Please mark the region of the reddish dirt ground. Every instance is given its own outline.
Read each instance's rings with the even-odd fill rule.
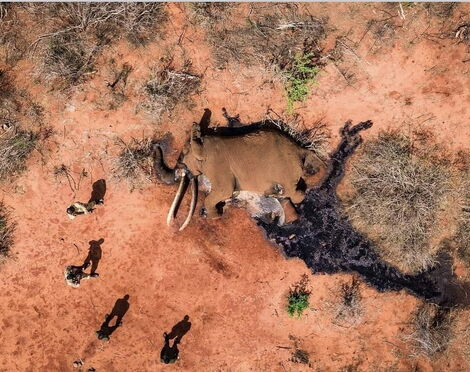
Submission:
[[[18,225],[11,257],[0,266],[0,371],[73,371],[72,362],[80,358],[98,371],[155,371],[167,369],[186,371],[444,371],[466,371],[470,366],[462,345],[454,341],[446,354],[434,358],[415,357],[402,336],[419,301],[405,293],[379,293],[363,284],[361,288],[364,312],[357,324],[340,324],[333,318],[339,285],[352,277],[348,275],[312,275],[301,260],[286,260],[276,247],[270,244],[242,210],[229,210],[221,219],[208,221],[196,216],[188,228],[180,233],[166,226],[165,218],[176,188],[149,183],[131,193],[127,184],[112,179],[113,160],[120,149],[114,143],[116,136],[127,140],[171,130],[175,138],[175,147],[180,150],[193,121],[197,121],[206,106],[213,110],[213,119],[222,123],[221,106],[240,115],[245,123],[262,118],[268,107],[282,113],[286,106],[281,83],[263,84],[272,75],[257,68],[246,68],[235,64],[222,71],[213,67],[210,48],[204,43],[204,31],[187,23],[183,5],[169,4],[170,19],[166,38],[139,49],[130,48],[124,41],[107,48],[95,76],[66,96],[32,81],[36,69],[31,59],[22,60],[11,70],[16,86],[27,90],[45,109],[47,122],[55,131],[42,154],[36,152],[28,162],[28,170],[16,182],[2,186],[2,199],[12,210]],[[453,152],[470,148],[469,104],[470,98],[468,45],[451,38],[432,40],[423,36],[430,22],[438,25],[440,20],[421,14],[413,18],[409,13],[391,37],[378,41],[367,29],[367,20],[381,13],[371,5],[313,4],[310,12],[327,17],[333,28],[324,43],[331,48],[339,34],[359,43],[338,66],[328,63],[307,101],[296,108],[307,125],[322,117],[332,131],[331,149],[336,145],[338,127],[346,120],[374,120],[375,126],[363,136],[365,141],[382,129],[391,127],[409,130],[421,126],[432,130]],[[194,107],[180,107],[162,122],[136,112],[142,86],[155,62],[167,52],[172,47],[177,55],[183,47],[196,72],[203,75],[203,90],[193,98]],[[87,254],[89,240],[104,239],[98,279],[84,281],[78,290],[64,284],[63,271],[66,265],[82,263]],[[111,57],[134,66],[127,89],[128,99],[117,110],[103,110],[109,76],[106,64]],[[168,367],[159,362],[164,333],[188,314],[193,325],[180,344],[180,360]],[[310,308],[301,319],[289,318],[285,312],[287,290],[306,272],[312,292]],[[87,201],[93,181],[106,178],[108,189],[104,204],[93,213],[69,221],[64,210],[74,200]],[[97,340],[95,332],[116,301],[128,293],[130,306],[122,324],[107,342]],[[64,178],[54,178],[54,166],[64,163],[78,174],[83,168],[88,174],[74,193]],[[310,366],[289,361],[296,346],[310,353]],[[339,70],[346,67],[356,76],[349,85]],[[469,10],[468,4],[459,4],[457,18]],[[175,46],[185,28],[180,48]]]

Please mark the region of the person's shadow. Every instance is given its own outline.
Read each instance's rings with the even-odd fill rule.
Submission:
[[[189,322],[189,316],[185,315],[183,319],[173,326],[171,332],[167,335],[170,340],[174,338],[176,338],[180,341],[186,333],[190,330],[191,326],[191,322]]]
[[[103,201],[104,198],[106,193],[106,182],[104,179],[100,179],[96,181],[95,181],[92,186],[92,193],[89,202],[93,202],[92,201],[96,202]]]
[[[84,262],[84,266],[85,264],[87,268],[91,261],[91,265],[92,263],[90,274],[92,274],[96,273],[96,272],[100,259],[101,261],[102,253],[101,245],[104,241],[103,237],[97,241],[93,240],[89,242],[89,246],[90,245],[88,254]]]
[[[163,347],[161,351],[161,361],[166,364],[173,363],[177,360],[179,352],[177,345],[180,343],[184,335],[190,330],[191,326],[191,322],[189,322],[189,316],[185,315],[183,319],[174,325],[170,333],[164,333],[165,342]],[[170,347],[170,339],[175,339],[172,346]]]
[[[130,295],[125,295],[124,297],[117,300],[110,314],[106,314],[104,322],[101,325],[100,330],[96,331],[98,339],[109,340],[110,335],[120,326],[122,325],[122,320],[124,316],[128,310],[130,305],[128,301]],[[115,316],[116,320],[114,325],[109,325]]]
[[[173,346],[170,347],[170,343],[169,345],[170,340],[167,334],[168,333],[164,333],[165,342],[160,355],[161,362],[166,364],[175,363],[178,358],[179,351],[177,346],[179,342],[178,338],[174,341]]]

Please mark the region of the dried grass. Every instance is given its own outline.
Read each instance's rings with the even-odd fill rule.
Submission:
[[[2,257],[7,257],[13,244],[13,235],[16,227],[16,223],[12,222],[10,213],[4,203],[0,201],[0,262]]]
[[[431,357],[446,350],[452,337],[454,315],[451,310],[447,309],[431,304],[424,304],[418,308],[413,317],[411,325],[411,333],[405,336],[405,340],[411,343],[415,355],[423,355]]]
[[[214,58],[218,67],[223,67],[229,63],[240,63],[248,66],[256,64],[260,64],[267,68],[276,72],[286,71],[291,67],[295,55],[299,53],[304,54],[314,53],[319,54],[319,42],[326,34],[326,21],[315,17],[303,12],[299,12],[299,6],[295,4],[278,4],[269,6],[268,11],[262,10],[267,7],[257,4],[252,4],[253,10],[245,24],[240,24],[233,28],[227,28],[225,23],[211,29],[208,35],[208,40],[213,49]]]
[[[350,181],[354,191],[352,198],[346,202],[347,206],[346,211],[356,226],[370,236],[375,242],[378,250],[381,255],[404,270],[410,272],[425,270],[434,264],[434,255],[437,247],[431,245],[431,238],[440,232],[437,223],[438,212],[450,194],[451,169],[444,156],[440,157],[439,148],[431,146],[429,140],[423,139],[425,146],[418,147],[411,138],[400,133],[391,131],[380,133],[378,137],[364,144],[361,151],[352,166]]]
[[[361,300],[362,302],[362,297],[360,291],[360,281],[354,277],[351,282],[346,282],[341,284],[339,291],[340,302],[336,306],[335,311],[335,315],[336,319],[342,321],[346,322],[353,323],[357,322],[360,318],[362,314],[363,310]]]
[[[159,119],[165,113],[173,110],[179,104],[186,104],[190,103],[190,96],[199,88],[201,81],[201,77],[190,72],[190,63],[186,63],[181,71],[176,71],[170,67],[166,67],[160,70],[153,72],[149,80],[144,85],[146,100],[140,105],[146,112]]]
[[[37,147],[39,139],[39,135],[31,131],[19,130],[14,131],[8,131],[0,135],[0,181],[6,181],[11,179],[20,174],[26,170],[26,161],[34,149]]]
[[[121,151],[114,164],[113,171],[115,178],[119,180],[126,180],[132,189],[139,187],[144,183],[152,181],[154,178],[153,155],[153,151],[152,147],[153,139],[149,138],[145,138],[140,140],[133,138],[129,144],[120,139],[117,140],[117,145],[121,147]]]

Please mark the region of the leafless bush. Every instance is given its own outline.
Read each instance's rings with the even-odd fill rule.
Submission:
[[[94,71],[95,67],[95,60],[100,56],[103,49],[113,41],[125,37],[135,45],[147,44],[158,32],[158,25],[166,19],[163,3],[98,3],[57,3],[35,4],[29,5],[30,12],[43,21],[45,25],[50,31],[40,36],[33,44],[33,49],[43,60],[43,73],[47,78],[54,77],[64,78],[67,83],[75,84],[81,82],[86,75]]]
[[[319,41],[326,35],[326,21],[307,14],[299,14],[297,4],[279,4],[270,6],[269,12],[258,12],[254,10],[253,15],[248,18],[246,24],[233,28],[227,28],[225,24],[212,28],[208,38],[213,49],[216,62],[218,66],[223,67],[230,62],[241,63],[247,65],[259,63],[270,69],[277,71],[285,71],[292,65],[294,56],[298,53],[320,55]]]
[[[11,221],[11,217],[9,212],[7,208],[3,202],[0,202],[0,262],[2,256],[4,257],[8,256],[10,249],[13,244],[13,236],[16,225],[15,223]]]
[[[20,31],[27,27],[26,26],[22,18],[17,16],[17,10],[21,4],[4,3],[0,3],[0,63],[12,66],[23,57],[27,50],[28,46],[23,32]]]
[[[0,21],[2,21],[7,16],[9,9],[11,5],[10,3],[6,3],[0,2]]]
[[[0,180],[4,181],[8,180],[24,171],[26,168],[26,161],[31,153],[37,146],[39,138],[38,134],[30,131],[18,130],[14,131],[8,131],[0,135]]]
[[[270,109],[267,114],[267,118],[277,125],[281,130],[287,133],[304,147],[314,152],[323,160],[327,160],[328,156],[327,152],[329,141],[331,137],[331,134],[326,123],[321,119],[316,121],[312,124],[306,125],[299,114],[295,114],[288,117],[279,115]]]
[[[461,42],[469,44],[470,42],[470,23],[466,23],[458,26],[458,27],[455,31],[455,38],[459,40]]]
[[[115,162],[113,170],[115,177],[119,180],[125,180],[128,182],[132,189],[147,181],[153,180],[154,174],[153,161],[152,138],[146,138],[141,140],[136,139],[132,139],[130,143],[126,144],[123,140],[118,139],[117,144],[121,147],[121,151]]]
[[[190,95],[196,91],[200,85],[201,81],[201,77],[189,72],[190,64],[188,64],[180,71],[175,71],[170,67],[166,67],[159,71],[157,70],[145,84],[146,101],[142,105],[145,111],[159,118],[165,112],[173,110],[177,104],[190,102]]]
[[[193,3],[188,3],[186,4],[191,21],[195,24],[200,26],[207,27],[211,27],[215,24],[220,22],[226,19],[230,16],[232,8],[238,5],[234,3],[224,2],[195,2]]]
[[[470,164],[467,164],[462,173],[462,183],[460,193],[462,194],[460,207],[461,211],[456,233],[453,239],[457,246],[457,253],[467,266],[470,267]],[[469,153],[464,156],[468,157]]]
[[[439,148],[431,146],[430,141],[422,137],[424,147],[418,147],[417,141],[413,142],[411,138],[397,132],[381,132],[377,138],[364,144],[360,153],[353,164],[350,179],[355,193],[348,202],[347,213],[358,228],[366,233],[375,241],[377,248],[383,257],[406,271],[421,271],[433,265],[436,247],[430,245],[430,239],[440,231],[437,222],[437,214],[450,192],[449,180],[451,176],[449,164],[444,161],[446,157],[441,155]]]
[[[296,348],[294,352],[292,354],[290,360],[291,362],[296,363],[305,364],[310,366],[310,364],[309,353],[304,350]]]
[[[343,321],[353,322],[357,321],[362,314],[362,306],[361,302],[362,298],[360,291],[360,283],[358,279],[354,277],[351,282],[346,282],[341,284],[339,292],[340,300],[336,307],[336,319]]]
[[[447,348],[452,336],[452,329],[454,317],[450,309],[442,308],[436,305],[430,304],[424,304],[418,308],[412,319],[411,328],[411,333],[405,336],[405,340],[411,343],[416,354],[421,355],[432,356],[443,351]]]
[[[63,3],[33,4],[31,7],[31,12],[44,19],[55,24],[55,30],[50,34],[45,34],[40,37],[45,38],[53,34],[74,32],[73,33],[89,32],[101,38],[106,37],[118,38],[124,36],[131,40],[144,42],[149,38],[151,33],[156,34],[158,30],[152,30],[156,25],[166,21],[166,16],[163,3],[121,3],[97,2],[95,3]]]
[[[81,81],[84,76],[94,71],[94,63],[101,45],[92,46],[84,41],[77,34],[61,33],[53,37],[49,38],[48,43],[43,56],[43,70],[45,75],[48,80],[58,77],[64,78],[68,83],[75,84]]]
[[[440,18],[447,19],[451,17],[455,9],[458,4],[455,2],[428,2],[423,4],[424,7],[430,15]]]

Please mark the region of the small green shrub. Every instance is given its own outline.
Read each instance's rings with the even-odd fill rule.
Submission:
[[[308,278],[305,274],[301,280],[292,287],[289,292],[287,308],[286,309],[289,316],[293,317],[295,316],[300,317],[305,309],[309,308],[309,300],[310,292],[307,288],[308,282]]]
[[[287,107],[289,112],[293,111],[295,102],[301,102],[306,99],[310,91],[311,85],[315,83],[320,68],[314,64],[313,61],[314,53],[299,53],[294,56],[294,61],[290,70],[285,73],[286,79],[285,87],[288,101]]]

